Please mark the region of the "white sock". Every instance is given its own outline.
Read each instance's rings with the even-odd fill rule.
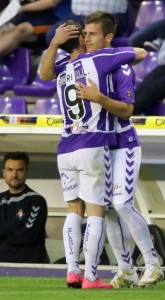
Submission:
[[[136,244],[140,250],[144,258],[145,264],[150,264],[150,263],[159,265],[159,261],[152,241],[151,238],[148,226],[145,220],[142,216],[137,210],[134,206],[133,204],[128,202],[128,203],[117,205],[116,204],[115,208],[119,214],[123,219],[127,225],[130,233]]]
[[[103,248],[105,240],[105,220],[100,217],[92,216],[87,218],[87,224],[85,233],[84,237],[83,248],[85,259],[85,267],[84,278],[86,278],[90,280],[91,281],[95,281],[97,278],[97,267],[100,260],[100,256],[103,250]]]
[[[117,261],[118,265],[118,269],[122,271],[127,271],[127,272],[131,271],[133,267],[132,260],[132,256],[130,246],[130,234],[127,225],[119,215],[115,209],[111,208],[106,211],[105,221],[106,223],[106,229],[107,237]]]
[[[68,265],[68,272],[73,272],[77,274],[80,274],[81,272],[79,266],[79,262],[78,264],[79,258],[80,249],[81,239],[81,229],[82,217],[77,214],[73,213],[69,213],[66,218],[63,228],[63,237],[65,252],[66,257],[66,261]]]

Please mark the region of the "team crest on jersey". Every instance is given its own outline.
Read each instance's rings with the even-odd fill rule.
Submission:
[[[19,220],[21,220],[23,218],[24,214],[23,209],[19,209],[16,215]]]
[[[117,195],[121,195],[122,193],[122,185],[120,184],[114,184],[113,187],[113,196]]]
[[[127,91],[127,96],[128,98],[132,98],[132,92],[131,91]]]

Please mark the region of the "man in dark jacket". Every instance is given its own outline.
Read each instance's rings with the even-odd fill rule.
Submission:
[[[45,246],[45,226],[47,218],[47,203],[43,196],[40,195],[28,187],[25,183],[27,175],[29,160],[27,153],[21,152],[10,152],[4,155],[4,159],[3,174],[5,181],[9,188],[7,191],[0,193],[0,262],[27,263],[48,263],[49,261]]]

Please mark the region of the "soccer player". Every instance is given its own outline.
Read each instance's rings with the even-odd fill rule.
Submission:
[[[139,139],[130,118],[133,111],[134,97],[134,83],[135,75],[132,67],[125,65],[113,71],[107,76],[107,87],[110,99],[101,93],[93,81],[89,80],[91,87],[85,85],[78,81],[79,85],[77,95],[80,99],[87,99],[101,104],[103,108],[112,113],[115,117],[115,128],[117,140],[117,145],[111,148],[113,191],[112,206],[106,211],[107,236],[117,259],[119,269],[116,275],[112,281],[114,287],[122,287],[136,285],[139,281],[136,272],[132,266],[131,252],[129,245],[129,232],[143,255],[145,262],[145,270],[139,282],[139,286],[144,286],[154,284],[164,278],[159,263],[149,232],[148,227],[144,219],[134,206],[134,198],[141,158],[141,148]],[[102,12],[96,12],[86,17],[85,22],[85,41],[87,52],[92,52],[104,47],[109,47],[109,41],[107,41],[107,34],[104,29],[106,24],[107,14]]]
[[[68,286],[87,288],[110,288],[113,286],[104,283],[101,279],[98,279],[97,268],[104,243],[105,229],[105,222],[104,218],[105,210],[105,206],[110,203],[110,163],[109,145],[115,145],[115,140],[113,118],[100,104],[78,99],[76,98],[75,86],[77,79],[86,84],[88,76],[92,78],[101,91],[106,94],[107,90],[106,78],[108,73],[123,63],[133,61],[136,57],[135,52],[133,48],[109,49],[100,50],[91,54],[84,54],[84,41],[81,35],[81,28],[77,25],[65,26],[68,24],[75,24],[68,22],[58,29],[43,59],[40,74],[41,78],[45,80],[51,80],[57,75],[57,85],[59,98],[64,121],[62,131],[62,135],[58,149],[58,165],[63,189],[64,199],[68,204],[68,213],[63,230],[63,234],[66,258],[68,266],[67,282]],[[87,214],[87,227],[85,232],[83,249],[85,257],[85,268],[84,279],[82,278],[80,269],[78,264],[80,243],[81,243],[81,225],[85,210]],[[67,57],[57,62],[54,69],[55,56],[59,46],[70,54],[70,62]],[[110,16],[109,23],[109,29],[112,33],[115,28]],[[145,58],[146,52],[140,49],[135,50],[141,54],[141,58]],[[111,35],[108,38],[110,41]]]

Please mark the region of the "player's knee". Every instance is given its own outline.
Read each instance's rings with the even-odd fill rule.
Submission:
[[[70,213],[74,213],[80,215],[78,216],[84,217],[85,210],[85,206],[84,202],[79,199],[76,200],[68,202],[68,212]]]
[[[30,23],[26,22],[23,23],[18,25],[17,27],[17,31],[18,35],[24,36],[32,34],[34,34],[34,28]]]

